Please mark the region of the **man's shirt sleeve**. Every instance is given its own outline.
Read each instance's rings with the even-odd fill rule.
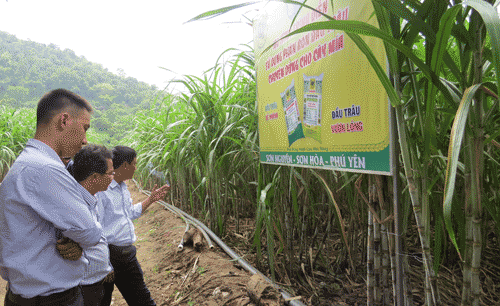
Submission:
[[[4,280],[8,280],[8,277],[6,268],[2,266],[0,266],[0,275]]]
[[[20,192],[19,197],[44,219],[54,224],[55,227],[61,229],[64,235],[78,243],[83,247],[88,247],[98,244],[103,234],[102,229],[98,228],[93,220],[92,215],[80,192],[76,187],[76,182],[67,172],[62,174],[61,169],[37,169],[37,171],[31,172],[30,176],[20,175],[16,182],[17,186],[16,191]]]
[[[98,192],[97,194],[96,192],[97,204],[97,218],[98,222],[102,225],[103,229],[107,223],[107,213],[106,213],[108,209],[112,204],[110,200],[106,195],[105,192]]]
[[[132,205],[131,214],[131,218],[132,220],[136,219],[140,217],[142,213],[142,203],[139,203],[135,204],[130,204]],[[131,200],[132,202],[132,199]]]
[[[130,218],[132,220],[134,220],[140,217],[142,213],[142,202],[135,204],[133,204],[133,200],[129,191],[127,187],[124,192],[124,199],[128,200],[128,205],[131,205],[129,206]]]

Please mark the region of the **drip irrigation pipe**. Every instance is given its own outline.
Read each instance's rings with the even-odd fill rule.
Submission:
[[[207,227],[203,223],[176,207],[161,200],[157,201],[168,210],[184,218],[201,230],[210,246],[211,244],[210,240],[206,238],[210,236],[228,255],[239,263],[244,269],[253,274],[258,274],[265,280],[274,288],[279,291],[285,300],[293,298],[290,294],[276,284],[270,279],[252,266],[248,262],[242,258],[237,254],[230,248],[217,236]],[[289,300],[288,303],[293,306],[305,306],[305,304],[298,300]],[[140,191],[149,196],[150,192],[143,190],[135,179],[132,179]]]
[[[184,244],[184,237],[189,230],[189,224],[185,219],[186,223],[186,228],[184,232],[183,236],[179,245],[178,246],[179,250],[183,250]]]

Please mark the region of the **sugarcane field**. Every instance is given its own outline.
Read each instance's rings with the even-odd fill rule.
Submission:
[[[134,17],[151,12],[148,23],[182,17],[182,23],[166,26],[173,35],[162,49],[166,62],[154,65],[170,77],[161,88],[126,74],[122,67],[113,72],[56,41],[46,44],[22,36],[0,22],[0,298],[7,305],[185,305],[224,306],[423,305],[500,305],[500,97],[500,0],[289,0],[241,2],[222,1],[193,3],[191,9],[168,10],[161,4],[102,4],[101,13],[113,15],[115,6]],[[141,29],[139,57],[128,55],[126,61],[138,61],[145,70],[159,36],[149,38],[162,24],[143,29],[138,20],[134,29]],[[194,63],[196,58],[210,58],[210,67],[197,74],[174,72],[180,64]],[[24,11],[13,0],[0,3],[0,20]],[[183,50],[167,57],[168,48]],[[114,46],[102,42],[101,53]],[[125,30],[132,25],[113,20]],[[222,48],[222,39],[228,39],[231,46]],[[200,40],[194,48],[187,41]],[[76,24],[67,27],[78,34]],[[39,6],[40,15],[49,14]]]

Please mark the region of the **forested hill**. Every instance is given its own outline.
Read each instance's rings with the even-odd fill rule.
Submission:
[[[124,71],[119,75],[110,72],[101,65],[86,60],[84,56],[78,56],[70,49],[61,50],[58,46],[51,44],[47,45],[31,41],[20,40],[13,35],[0,31],[0,103],[17,108],[26,107],[34,107],[42,95],[51,89],[64,88],[74,91],[90,101],[96,110],[93,117],[92,125],[98,133],[103,133],[104,138],[109,137],[106,142],[110,143],[119,140],[130,126],[131,120],[130,116],[140,109],[147,108],[159,92],[158,88],[139,81],[131,77],[126,77]]]

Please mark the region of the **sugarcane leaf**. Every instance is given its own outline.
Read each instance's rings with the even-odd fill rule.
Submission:
[[[461,102],[457,111],[450,135],[450,141],[449,145],[447,167],[445,177],[445,184],[443,204],[443,213],[447,231],[453,244],[460,256],[460,251],[456,239],[452,223],[452,202],[455,186],[458,162],[461,146],[464,135],[469,109],[475,94],[482,84],[476,84],[466,89]]]
[[[335,209],[335,214],[338,222],[337,223],[340,231],[342,235],[342,237],[344,244],[348,251],[350,262],[352,263],[351,249],[349,246],[343,218],[341,213],[340,208],[335,199],[333,195],[333,193],[329,187],[328,184],[324,178],[316,171],[312,169],[310,169],[310,171],[322,184],[327,193],[327,194]]]
[[[385,89],[389,97],[391,103],[394,107],[401,104],[399,97],[394,88],[384,68],[380,64],[373,53],[368,45],[363,41],[359,35],[352,33],[347,33],[348,36],[353,40],[360,50],[364,53],[370,64],[374,70]]]
[[[388,11],[397,16],[407,21],[408,21],[407,26],[411,26],[414,30],[412,34],[407,36],[405,40],[407,46],[410,46],[419,32],[422,32],[428,42],[434,43],[436,40],[436,34],[431,27],[420,18],[411,12],[401,1],[393,0],[373,0],[374,6],[376,2],[377,3],[385,7]],[[446,51],[443,59],[446,64],[450,70],[457,80],[461,80],[461,76],[460,71],[456,65],[455,61],[451,57]]]
[[[433,257],[434,257],[433,266],[434,271],[437,275],[440,265],[441,267],[443,257],[444,249],[444,240],[445,235],[444,230],[442,224],[443,224],[442,215],[442,214],[436,211],[435,214],[436,222],[434,238]]]
[[[495,67],[496,73],[496,83],[500,85],[500,18],[498,13],[494,6],[485,1],[479,0],[466,0],[461,3],[456,5],[464,5],[469,6],[476,10],[482,18],[485,25],[488,33],[490,37],[491,49],[493,56],[493,63]]]
[[[380,29],[388,33],[391,33],[390,17],[388,13],[377,1],[373,1],[374,10],[376,13],[377,18]],[[389,65],[389,71],[398,71],[395,69],[398,69],[397,54],[396,50],[386,43],[384,42],[387,57]]]
[[[455,18],[461,7],[462,6],[455,6],[446,11],[441,18],[439,30],[436,37],[436,43],[433,49],[430,69],[439,75],[442,69],[444,61],[443,60],[443,54],[445,53],[451,35],[451,31],[453,27]],[[427,160],[432,148],[436,149],[436,129],[435,122],[436,118],[435,113],[437,99],[436,98],[438,89],[433,82],[429,82],[428,84],[424,130],[424,147],[425,157]]]
[[[248,2],[230,6],[217,9],[206,12],[203,13],[185,22],[186,23],[193,22],[191,21],[205,20],[210,19],[216,17],[233,10],[236,9],[247,6],[255,4],[261,2],[259,1],[254,1],[252,2]]]
[[[257,211],[256,222],[256,228],[254,234],[254,238],[253,245],[257,247],[257,250],[260,255],[261,236],[260,238],[261,229],[266,217],[266,203],[268,199],[268,195],[267,194],[272,187],[273,187],[273,183],[268,183],[263,190],[260,191],[259,204]]]
[[[294,220],[296,224],[299,224],[299,210],[297,193],[295,181],[293,179],[295,169],[292,166],[290,173],[290,178],[289,183],[290,187],[290,191],[292,199],[292,207],[294,215]]]
[[[500,136],[500,130],[498,130],[496,131],[485,140],[484,143],[485,145],[490,143],[494,140],[499,136]]]
[[[361,175],[354,173],[342,172],[342,174],[344,177],[348,177],[345,180],[345,182],[341,187],[337,189],[337,193],[338,192],[342,190],[347,186],[350,186],[352,182],[356,180]]]

